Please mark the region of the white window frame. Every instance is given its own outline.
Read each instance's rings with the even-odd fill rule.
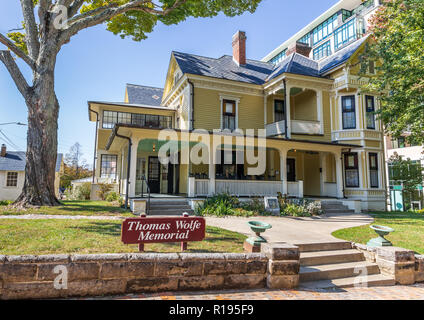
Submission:
[[[236,107],[235,114],[235,129],[237,130],[239,127],[239,109],[240,97],[231,96],[227,95],[220,94],[220,129],[223,130],[224,130],[223,125],[223,116],[224,104],[223,106],[224,100],[228,100],[236,102],[235,103],[235,109]]]
[[[5,188],[9,188],[11,189],[18,188],[19,182],[19,172],[17,171],[6,171],[5,174],[5,180],[4,184]],[[9,186],[7,185],[8,175],[10,173],[16,173],[17,175],[16,182],[16,186]]]

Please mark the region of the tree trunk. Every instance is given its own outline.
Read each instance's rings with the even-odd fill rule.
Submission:
[[[60,204],[56,196],[55,183],[55,179],[57,151],[57,137],[59,104],[54,91],[54,62],[51,62],[49,67],[39,70],[35,73],[32,91],[26,102],[28,109],[28,125],[27,142],[26,161],[25,180],[22,192],[14,204],[17,207],[46,206],[54,206]]]

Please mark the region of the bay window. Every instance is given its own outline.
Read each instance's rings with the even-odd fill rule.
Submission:
[[[373,188],[378,188],[379,186],[378,166],[378,155],[375,153],[369,153],[369,161],[370,181],[370,187]]]
[[[376,129],[375,120],[375,104],[374,97],[372,96],[367,96],[369,95],[365,96],[366,104],[366,113],[367,129]]]
[[[343,129],[356,129],[356,121],[355,100],[355,96],[343,96],[342,99],[342,117]]]
[[[358,154],[356,153],[348,153],[344,155],[345,165],[345,183],[346,187],[358,188],[359,186],[359,173],[358,158]]]

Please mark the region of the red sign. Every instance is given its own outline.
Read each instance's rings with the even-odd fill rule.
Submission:
[[[122,228],[121,239],[124,244],[138,244],[151,243],[178,242],[201,241],[205,238],[206,223],[204,218],[198,217],[142,217],[138,218],[129,218],[123,221]]]

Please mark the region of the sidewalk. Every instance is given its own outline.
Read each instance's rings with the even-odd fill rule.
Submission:
[[[338,240],[330,234],[336,230],[369,224],[373,222],[373,218],[365,214],[328,214],[323,216],[313,217],[252,217],[248,218],[238,217],[228,217],[224,218],[206,217],[207,225],[222,228],[241,233],[249,236],[254,235],[247,223],[249,221],[261,221],[272,224],[272,228],[260,235],[270,242],[287,242],[292,243],[322,241],[333,241]]]
[[[408,286],[377,287],[363,288],[353,288],[330,290],[316,290],[312,291],[300,290],[268,290],[270,289],[219,291],[199,292],[173,293],[169,292],[154,294],[138,294],[122,296],[94,298],[87,298],[90,299],[141,300],[424,300],[424,283]]]

